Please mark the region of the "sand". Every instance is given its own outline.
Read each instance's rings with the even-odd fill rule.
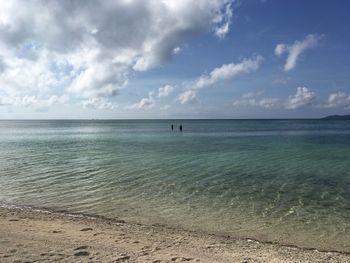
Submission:
[[[315,250],[297,248],[259,242],[254,240],[225,237],[168,228],[164,226],[149,226],[99,218],[70,216],[57,213],[45,213],[37,211],[16,209],[0,208],[0,262],[22,263],[27,262],[157,262],[286,262],[350,262],[350,255],[334,252],[322,252]]]

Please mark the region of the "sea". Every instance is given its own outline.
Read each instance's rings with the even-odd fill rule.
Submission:
[[[81,215],[91,215],[149,225],[158,225],[237,238],[246,238],[262,241],[328,251],[350,252],[350,121],[342,120],[1,120],[0,125],[0,205],[6,207],[21,207]],[[184,131],[178,131],[181,124]]]

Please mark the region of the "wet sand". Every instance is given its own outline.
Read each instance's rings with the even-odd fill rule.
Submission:
[[[350,262],[350,255],[334,252],[322,252],[315,250],[297,248],[265,243],[247,239],[237,239],[169,228],[162,226],[150,226],[128,223],[122,221],[99,218],[70,216],[57,213],[46,213],[37,211],[27,210],[0,208],[0,262],[22,263],[27,262],[100,262],[190,262],[290,262]]]

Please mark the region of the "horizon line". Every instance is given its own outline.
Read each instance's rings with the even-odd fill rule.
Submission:
[[[49,121],[53,120],[72,121],[77,121],[81,120],[88,121],[114,121],[133,120],[137,121],[138,120],[321,120],[327,117],[334,116],[347,116],[345,115],[328,115],[328,116],[316,118],[307,117],[303,118],[45,118],[41,119],[39,118],[17,119],[0,119],[0,121]]]

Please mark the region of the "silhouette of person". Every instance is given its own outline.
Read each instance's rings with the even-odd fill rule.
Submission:
[[[174,125],[172,123],[171,126],[172,132],[174,128]]]
[[[183,130],[182,125],[181,123],[179,128],[180,132],[182,132],[182,128]]]

